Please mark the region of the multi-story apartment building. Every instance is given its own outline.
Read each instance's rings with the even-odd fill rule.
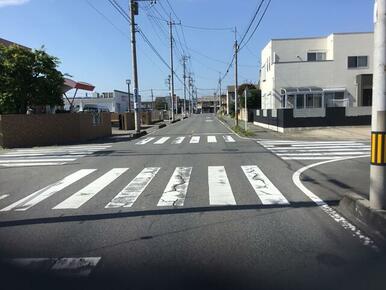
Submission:
[[[262,109],[293,108],[299,109],[308,108],[320,108],[336,106],[354,107],[359,106],[371,106],[372,102],[373,43],[373,33],[335,33],[325,37],[282,39],[272,39],[262,51],[261,55],[262,63],[260,77],[260,84],[262,92]]]

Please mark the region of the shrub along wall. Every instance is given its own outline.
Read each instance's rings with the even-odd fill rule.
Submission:
[[[79,143],[102,137],[111,136],[111,120],[110,113],[101,113],[97,115],[90,113],[76,113],[72,114],[36,115],[0,115],[0,146],[6,148],[29,147],[51,145],[70,144]]]

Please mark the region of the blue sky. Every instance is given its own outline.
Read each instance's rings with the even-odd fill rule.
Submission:
[[[131,78],[131,60],[128,23],[114,9],[107,0],[0,0],[0,37],[34,48],[44,45],[48,53],[56,56],[61,59],[60,71],[73,75],[74,79],[89,82],[96,86],[96,92],[109,91],[113,89],[126,90],[125,79]],[[373,0],[273,0],[260,26],[247,46],[240,52],[239,63],[240,80],[257,81],[260,51],[270,39],[296,37],[327,35],[333,32],[372,31]],[[182,77],[182,68],[180,60],[183,48],[191,57],[188,67],[194,75],[196,85],[199,89],[199,95],[213,94],[212,88],[217,88],[219,72],[224,73],[232,54],[234,35],[230,30],[209,31],[183,28],[175,26],[176,45],[180,48],[175,51],[176,73]],[[221,28],[236,27],[241,36],[261,0],[168,0],[182,24],[192,26]],[[138,35],[138,48],[139,82],[142,97],[147,100],[151,88],[155,89],[155,95],[167,95],[165,79],[169,73],[167,68]],[[169,55],[166,23],[148,15],[165,18],[167,13],[172,13],[166,0],[159,0],[153,7],[143,1],[140,5],[140,14],[136,20],[142,30],[163,58],[169,63]],[[233,71],[224,79],[224,86],[233,83]],[[115,0],[127,10],[129,0]],[[181,94],[182,85],[176,80],[177,93]],[[181,49],[178,39],[183,44]],[[186,46],[183,39],[185,34]],[[172,15],[177,22],[176,16]]]

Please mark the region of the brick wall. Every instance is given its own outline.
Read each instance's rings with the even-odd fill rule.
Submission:
[[[35,115],[0,115],[0,146],[7,148],[41,146],[48,145],[71,144],[78,143],[97,138],[111,136],[111,122],[110,113],[102,113],[101,119],[101,123],[97,125],[93,125],[93,117],[91,113],[80,113],[76,114]]]

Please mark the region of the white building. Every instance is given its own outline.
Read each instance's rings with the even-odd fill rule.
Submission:
[[[261,53],[262,64],[260,76],[260,84],[262,92],[262,109],[291,108],[322,108],[332,106],[371,106],[372,100],[373,45],[373,33],[335,33],[325,37],[286,39],[274,39],[270,41]]]
[[[75,98],[74,100],[73,107],[81,111],[82,111],[84,105],[97,105],[102,108],[107,108],[111,112],[122,113],[128,111],[129,105],[128,93],[117,90],[112,91],[114,92],[92,93],[92,97]],[[70,105],[66,99],[64,99],[65,105],[65,109],[69,109]],[[132,93],[130,97],[131,99],[131,109],[133,109],[133,97]],[[72,99],[69,100],[72,101]]]

